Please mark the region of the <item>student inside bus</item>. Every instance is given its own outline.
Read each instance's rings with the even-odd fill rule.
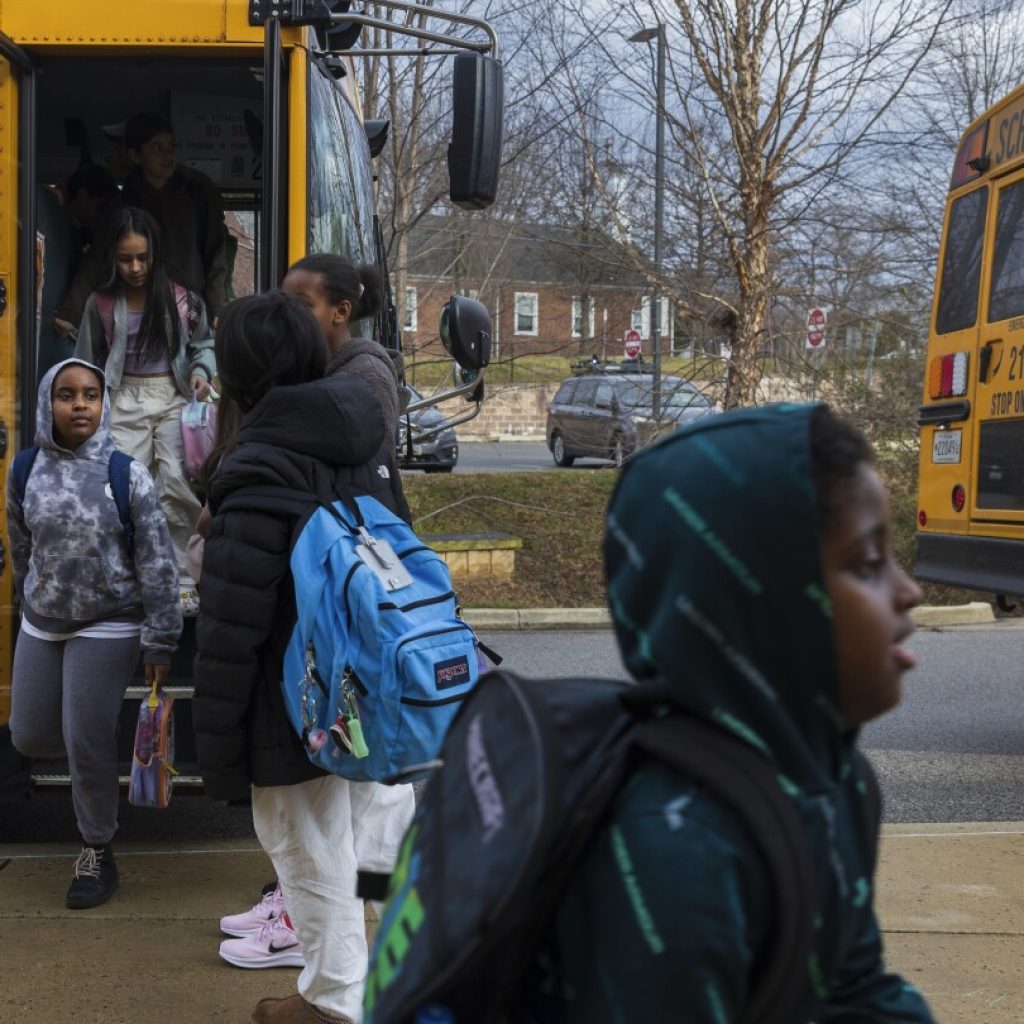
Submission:
[[[179,165],[172,125],[157,113],[140,113],[129,118],[124,127],[125,148],[134,166],[123,182],[121,191],[113,200],[101,233],[110,232],[110,219],[120,208],[131,206],[144,210],[154,218],[162,231],[167,265],[175,279],[204,300],[211,323],[215,321],[226,298],[227,276],[227,252],[223,205],[217,188],[207,176],[196,170]],[[80,322],[87,296],[104,283],[105,263],[99,254],[91,253],[79,269],[68,295],[58,310],[58,327],[70,332]]]
[[[179,567],[184,565],[185,548],[196,527],[201,506],[184,476],[180,413],[193,394],[205,399],[215,374],[213,343],[202,298],[171,275],[162,252],[162,234],[152,217],[140,209],[125,207],[113,212],[113,237],[104,254],[106,266],[104,284],[88,297],[75,349],[76,356],[103,367],[111,394],[111,430],[116,447],[142,462],[154,477],[167,520]]]

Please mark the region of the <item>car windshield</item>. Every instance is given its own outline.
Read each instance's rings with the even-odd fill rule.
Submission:
[[[709,400],[698,392],[693,386],[685,382],[667,379],[662,381],[662,407],[681,409],[693,406],[705,407],[710,404]],[[652,404],[652,385],[645,382],[623,384],[618,391],[619,402],[622,406],[630,408],[650,408]]]

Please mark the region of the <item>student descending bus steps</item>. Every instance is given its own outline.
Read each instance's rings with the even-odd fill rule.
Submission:
[[[142,649],[147,684],[163,683],[182,628],[177,568],[163,513],[150,475],[139,461],[117,462],[109,428],[110,408],[102,372],[82,360],[70,359],[54,366],[39,385],[34,458],[28,449],[15,459],[7,486],[9,551],[22,617],[13,666],[11,725],[13,745],[27,758],[68,758],[74,809],[83,844],[66,904],[72,910],[98,906],[108,900],[119,883],[111,842],[117,830],[118,795],[117,726],[124,694]],[[111,474],[126,471],[128,512],[117,509],[125,484]]]
[[[193,395],[206,398],[215,372],[213,343],[201,297],[169,278],[159,228],[146,212],[129,207],[115,211],[105,284],[88,298],[74,354],[103,367],[111,394],[111,429],[117,447],[145,464],[154,477],[166,515],[179,566],[183,566],[186,546],[196,527],[201,507],[184,474],[180,414]]]

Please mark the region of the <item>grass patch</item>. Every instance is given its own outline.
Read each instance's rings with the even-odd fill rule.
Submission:
[[[491,387],[512,384],[557,384],[572,374],[572,365],[580,356],[542,355],[528,355],[494,360],[488,367],[485,374],[487,384]],[[724,365],[717,357],[700,354],[696,357],[662,357],[662,372],[667,375],[674,375],[706,383],[724,374]],[[451,360],[407,360],[405,366],[406,378],[410,384],[422,392],[429,392],[443,385],[451,385]],[[622,354],[616,351],[611,358],[618,359]]]
[[[602,550],[605,510],[618,474],[612,469],[581,469],[563,472],[503,473],[438,476],[405,476],[402,483],[414,515],[416,532],[423,538],[432,534],[499,531],[523,538],[523,547],[517,554],[514,580],[459,580],[456,585],[466,608],[596,607],[605,605]]]

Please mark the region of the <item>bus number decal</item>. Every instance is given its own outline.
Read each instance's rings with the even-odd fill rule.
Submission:
[[[1011,381],[1024,378],[1024,346],[1012,346],[1010,349],[1010,358],[1008,378]]]

